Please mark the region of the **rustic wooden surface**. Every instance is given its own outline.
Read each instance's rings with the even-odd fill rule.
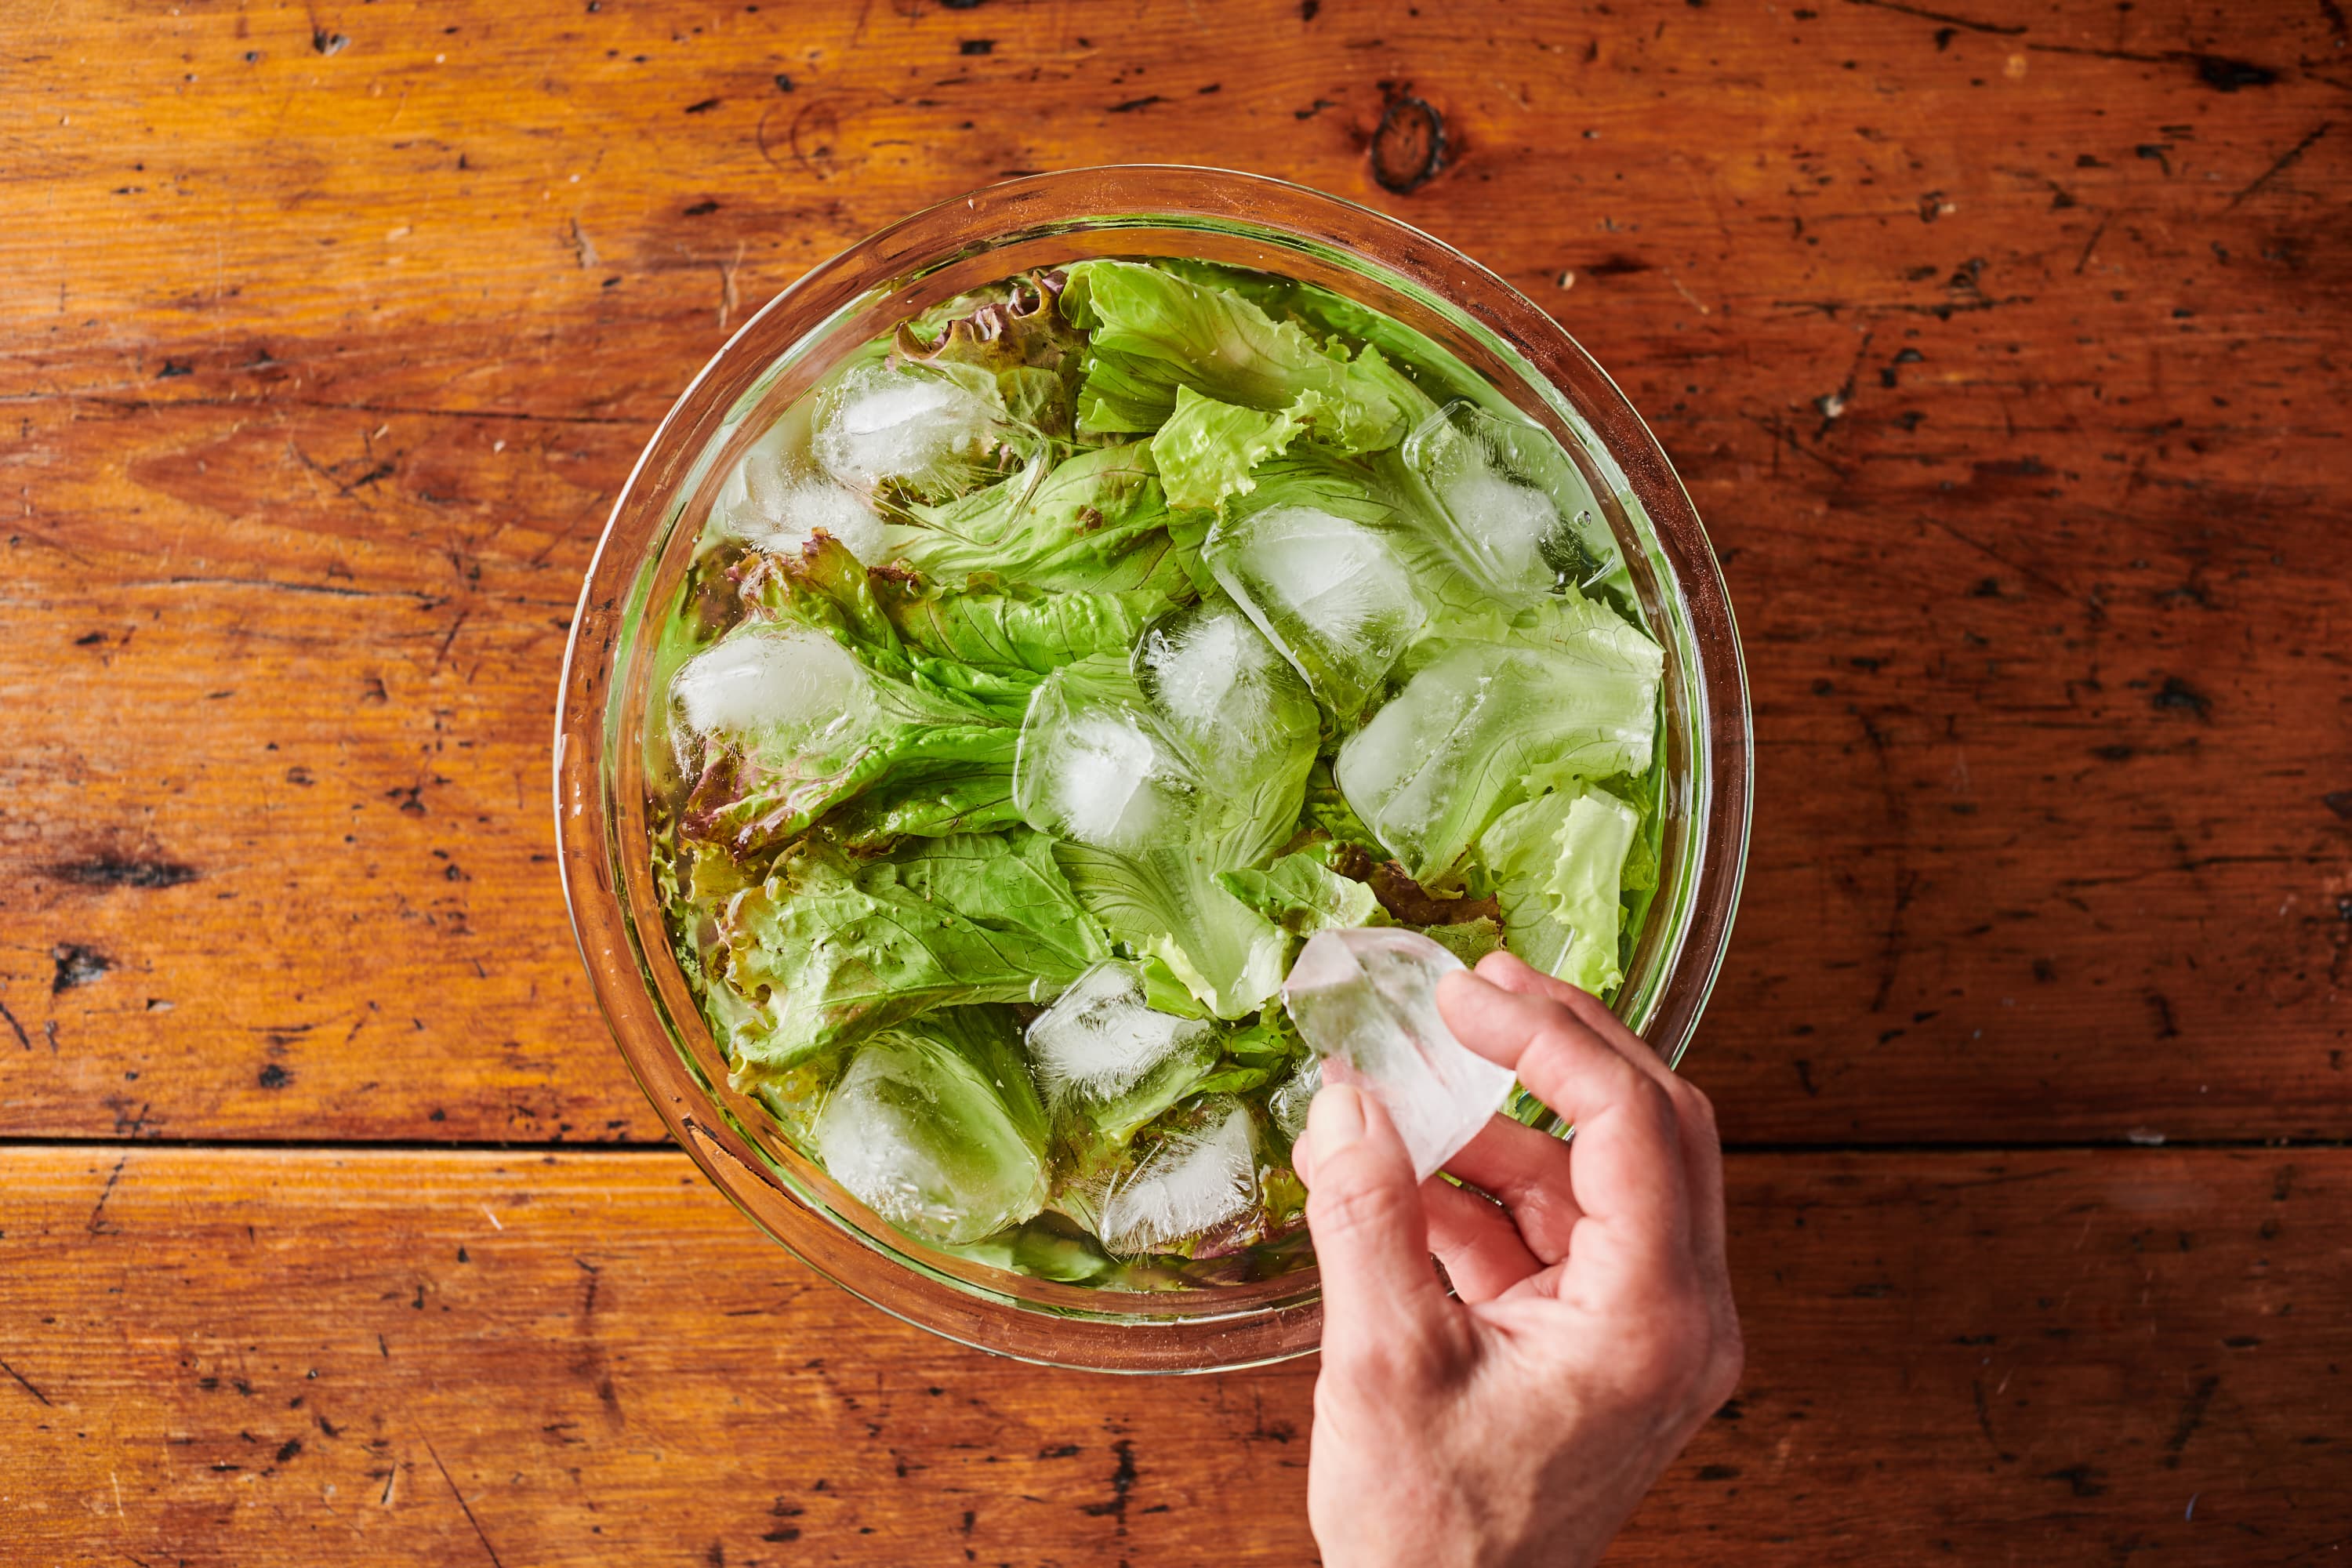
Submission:
[[[677,1152],[203,1152],[144,1148],[41,1151],[14,1163],[0,1246],[0,1389],[7,1426],[0,1507],[19,1562],[162,1562],[299,1568],[324,1562],[575,1564],[1074,1563],[1297,1564],[1313,1559],[1302,1516],[1312,1364],[1212,1378],[1143,1381],[1050,1374],[947,1345],[883,1318],[742,1235],[742,1222]],[[2238,1564],[2312,1561],[2352,1525],[2342,1482],[2352,1468],[2352,1321],[2341,1309],[2352,1235],[2352,1152],[2107,1151],[1885,1156],[1828,1152],[1748,1156],[1735,1166],[1731,1216],[1752,1342],[1743,1391],[1680,1460],[1612,1561],[1846,1563],[2106,1562],[2134,1555]]]
[[[221,4],[76,0],[0,9],[0,1536],[43,1562],[1024,1562],[1307,1561],[1297,1509],[1308,1370],[1150,1387],[1022,1371],[925,1342],[811,1280],[656,1149],[550,1157],[535,1145],[659,1138],[595,1017],[562,918],[544,806],[549,709],[576,584],[615,488],[668,400],[743,315],[813,262],[908,208],[1010,173],[1126,158],[1230,162],[1393,210],[1495,266],[1570,326],[1654,422],[1709,522],[1743,623],[1758,720],[1757,839],[1732,958],[1691,1058],[1731,1138],[1751,1385],[1639,1518],[1623,1560],[2305,1563],[2346,1542],[2347,1155],[2352,1127],[2352,466],[2344,456],[2352,227],[2352,37],[2338,5],[1481,4],[1079,5]],[[1374,183],[1369,142],[1401,95],[1443,117],[1447,164],[1406,195]]]

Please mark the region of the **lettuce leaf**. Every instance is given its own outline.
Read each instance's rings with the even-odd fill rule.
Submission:
[[[961,589],[979,574],[1033,588],[1090,593],[1156,592],[1171,598],[1190,596],[1190,579],[1167,534],[1168,511],[1148,445],[1138,443],[1084,450],[1056,464],[1037,457],[1016,473],[944,505],[906,507],[912,522],[886,529],[887,554],[947,589]]]
[[[1352,359],[1343,342],[1319,343],[1295,321],[1276,321],[1259,306],[1229,289],[1193,282],[1148,264],[1099,259],[1073,266],[1062,308],[1091,337],[1077,402],[1080,434],[1142,434],[1155,431],[1175,413],[1180,385],[1223,403],[1271,414],[1290,410],[1320,440],[1349,453],[1392,447],[1434,407],[1424,395],[1370,347]]]
[[[1502,814],[1480,838],[1480,851],[1504,912],[1506,943],[1513,952],[1535,967],[1603,998],[1621,983],[1622,876],[1642,820],[1636,809],[1605,790],[1572,785],[1523,803]]]
[[[993,587],[975,577],[962,594],[890,580],[877,584],[881,607],[901,641],[910,649],[995,674],[1040,678],[1063,665],[1097,654],[1124,654],[1152,618],[1171,607],[1165,596],[1149,591],[1123,593],[1050,592],[1008,584]]]
[[[1320,844],[1277,858],[1265,870],[1241,869],[1218,874],[1219,886],[1295,937],[1305,937],[1325,929],[1344,929],[1386,922],[1371,888],[1339,874],[1331,865],[1333,846]]]
[[[763,884],[735,898],[719,919],[725,949],[719,978],[756,1011],[757,1023],[738,1026],[728,1043],[739,1089],[815,1055],[939,1007],[1029,1001],[1037,987],[1064,984],[1111,952],[1103,930],[1075,895],[1045,837],[1017,828],[1004,834],[963,834],[908,843],[882,858],[859,862],[814,839],[782,853]]]
[[[1266,458],[1281,454],[1304,426],[1288,410],[1269,414],[1219,402],[1203,396],[1188,384],[1178,385],[1172,414],[1150,442],[1170,506],[1191,509],[1216,509],[1231,495],[1246,493],[1255,487],[1251,471]],[[1319,395],[1308,392],[1291,406],[1311,408],[1319,402]]]

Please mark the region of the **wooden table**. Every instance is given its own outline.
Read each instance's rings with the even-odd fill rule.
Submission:
[[[1037,1371],[950,1348],[865,1310],[754,1234],[661,1137],[590,1005],[551,872],[545,751],[577,582],[619,481],[669,400],[744,314],[810,264],[910,207],[1015,172],[1119,159],[1215,161],[1287,175],[1399,214],[1492,264],[1571,327],[1654,423],[1709,521],[1744,625],[1759,733],[1755,852],[1732,957],[1688,1067],[1722,1109],[1748,1378],[1641,1511],[1614,1562],[2317,1563],[2352,1538],[2352,461],[2344,448],[2352,288],[2352,50],[2339,5],[1497,3],[649,5],[72,0],[1,13],[0,436],[0,1558],[11,1563],[1302,1563],[1311,1365],[1150,1384]],[[1374,184],[1367,143],[1398,95],[1444,117],[1444,166],[1405,195]]]

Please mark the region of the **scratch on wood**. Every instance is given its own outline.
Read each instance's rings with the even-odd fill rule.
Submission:
[[[1848,5],[1884,9],[1978,32],[2000,36],[2017,36],[2028,31],[2025,26],[1990,23],[1901,3],[1897,0],[1845,0]]]
[[[0,1361],[0,1370],[5,1372],[44,1406],[55,1408],[53,1404],[44,1393],[4,1361]]]
[[[2084,272],[2089,260],[2113,220],[2114,213],[2102,216],[2085,244],[2073,270],[2078,276]]]
[[[2231,197],[2225,206],[2224,211],[2235,209],[2240,204],[2266,186],[2277,176],[2299,162],[2305,153],[2332,129],[2333,121],[2323,121],[2302,138],[2294,146],[2271,164],[2263,174]]]
[[[2221,1379],[2217,1375],[2209,1375],[2200,1379],[2190,1391],[2175,1430],[2167,1442],[2164,1464],[2167,1468],[2177,1468],[2186,1446],[2203,1422],[2209,1406]]]
[[[428,1439],[425,1443],[428,1453],[487,1553],[494,1568],[502,1568],[502,1563],[472,1510]]]
[[[128,1154],[118,1160],[91,1211],[88,1223],[88,1232],[92,1235],[100,1234],[102,1226],[101,1213],[127,1163]]]
[[[4,1001],[0,1001],[0,1019],[5,1019],[16,1035],[21,1045],[27,1052],[32,1049],[29,1037],[22,1025],[5,1005]]]

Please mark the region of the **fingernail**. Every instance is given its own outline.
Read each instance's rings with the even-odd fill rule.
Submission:
[[[1349,1084],[1326,1083],[1317,1094],[1310,1106],[1307,1132],[1311,1165],[1319,1168],[1321,1164],[1363,1137],[1366,1123],[1360,1091]]]

